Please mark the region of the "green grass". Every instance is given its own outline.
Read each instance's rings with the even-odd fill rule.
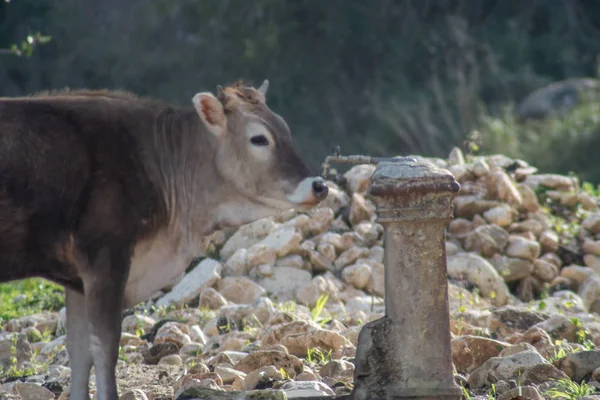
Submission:
[[[53,311],[59,311],[64,305],[64,289],[60,286],[41,278],[32,278],[23,280],[0,284],[0,324],[3,324],[9,320],[17,318],[22,316],[41,312],[42,310]]]
[[[545,391],[543,394],[551,399],[555,399],[576,400],[582,397],[595,393],[595,389],[591,386],[585,382],[581,382],[581,384],[577,384],[569,379],[562,379],[556,381],[556,386],[550,389]]]

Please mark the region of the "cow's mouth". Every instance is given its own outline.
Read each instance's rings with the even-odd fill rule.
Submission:
[[[296,208],[304,206],[309,206],[313,207],[325,199],[328,194],[328,188],[323,179],[319,177],[309,177],[301,181],[296,187],[293,193],[287,196],[288,199]]]

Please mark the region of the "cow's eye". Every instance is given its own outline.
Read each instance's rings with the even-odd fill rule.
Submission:
[[[251,139],[250,140],[253,145],[260,146],[267,146],[269,143],[268,139],[263,135],[258,135],[251,137]]]

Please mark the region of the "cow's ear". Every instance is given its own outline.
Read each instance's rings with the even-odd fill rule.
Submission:
[[[192,100],[197,111],[202,121],[213,134],[218,137],[224,134],[226,126],[226,119],[222,103],[210,92],[202,92],[195,95]]]

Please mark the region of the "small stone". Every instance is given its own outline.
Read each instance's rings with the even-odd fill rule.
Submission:
[[[522,375],[522,383],[530,385],[537,385],[541,384],[550,380],[557,380],[568,379],[567,375],[561,371],[551,364],[539,364],[525,370]]]
[[[382,246],[377,245],[370,248],[368,258],[373,260],[379,263],[383,263],[383,260],[385,252]]]
[[[537,196],[533,189],[527,185],[523,184],[524,183],[520,183],[515,186],[519,192],[521,196],[522,200],[521,208],[528,212],[535,212],[540,209],[540,205],[538,201]]]
[[[250,268],[258,265],[265,264],[274,264],[276,259],[277,255],[275,250],[267,246],[263,243],[259,242],[248,249],[247,254],[247,261]]]
[[[570,265],[561,269],[560,274],[563,277],[573,281],[580,286],[583,282],[594,274],[594,272],[591,268],[575,265]]]
[[[329,262],[331,264],[336,258],[337,257],[335,248],[332,244],[326,243],[320,243],[317,247],[317,251],[326,258]]]
[[[500,201],[486,200],[481,200],[477,195],[457,195],[454,200],[454,213],[456,217],[468,219],[472,219],[475,215],[480,214],[490,209],[501,205]]]
[[[576,338],[576,333],[578,329],[571,320],[563,315],[554,315],[549,318],[545,320],[534,325],[533,327],[537,327],[543,330],[549,334],[553,340],[561,340],[565,339],[571,342],[575,342]]]
[[[600,296],[600,276],[595,273],[592,275],[582,283],[578,289],[577,293],[582,299],[587,309],[589,309]]]
[[[122,323],[122,331],[136,334],[140,329],[146,332],[150,331],[152,327],[156,324],[155,320],[148,316],[141,315],[137,314],[132,314],[123,318]]]
[[[216,310],[220,308],[228,303],[224,296],[213,288],[209,286],[209,288],[204,289],[200,295],[199,303],[199,307],[202,308],[212,310]]]
[[[503,229],[496,224],[479,226],[466,236],[464,244],[466,251],[473,251],[478,253],[485,257],[491,257],[504,251],[505,248],[508,243],[509,234]]]
[[[473,172],[477,177],[481,177],[487,175],[490,171],[489,165],[487,164],[485,160],[479,160],[473,164]]]
[[[296,254],[294,255],[289,255],[285,257],[281,258],[276,261],[275,266],[281,266],[294,267],[299,269],[303,269],[304,265],[304,261],[302,257],[302,256]]]
[[[473,177],[472,169],[470,164],[459,164],[453,165],[446,168],[453,174],[455,178],[458,182],[463,183],[472,179]]]
[[[248,259],[248,250],[245,248],[240,248],[233,253],[233,255],[227,259],[223,265],[222,272],[223,276],[242,276],[247,275],[250,269]]]
[[[334,217],[333,209],[325,208],[318,208],[313,214],[310,219],[307,225],[308,230],[311,235],[317,235],[322,233],[328,230],[333,221]]]
[[[562,267],[563,263],[556,253],[550,252],[552,253],[545,253],[538,259],[549,262],[556,266],[556,267],[560,269]]]
[[[241,226],[226,242],[220,251],[220,256],[222,260],[228,260],[238,249],[249,248],[260,241],[277,228],[278,225],[274,222],[272,218],[264,218],[245,225]]]
[[[33,400],[49,400],[55,398],[54,394],[46,388],[40,385],[33,383],[28,382],[24,383],[18,382],[13,387],[13,393],[19,395],[22,399]]]
[[[154,339],[154,344],[168,343],[172,343],[176,345],[179,349],[185,344],[191,342],[191,338],[188,334],[190,329],[185,325],[177,322],[170,321],[161,326],[158,330]]]
[[[302,240],[302,235],[296,231],[295,227],[283,227],[272,232],[259,243],[272,251],[274,251],[277,257],[284,257],[291,253],[298,251]],[[317,210],[317,213],[312,217],[314,218],[320,215],[322,219],[326,217],[321,214],[331,215],[330,210],[322,208]],[[307,228],[311,230],[311,218],[307,223]],[[263,262],[259,264],[273,264],[273,262]],[[252,264],[252,262],[249,255],[249,263]]]
[[[461,238],[467,236],[473,229],[473,223],[467,219],[463,218],[455,218],[449,223],[448,228],[448,232],[456,237]]]
[[[492,332],[497,332],[501,337],[505,337],[515,332],[520,332],[525,331],[534,325],[546,319],[548,316],[544,314],[525,309],[523,309],[510,305],[509,305],[492,310],[488,318],[487,325]]]
[[[526,239],[522,237],[512,235],[509,237],[508,244],[505,250],[506,254],[510,257],[515,257],[525,259],[533,262],[537,258],[539,257],[541,252],[541,248],[540,244],[536,241]]]
[[[156,302],[156,307],[167,306],[172,304],[177,306],[186,304],[198,296],[206,288],[213,286],[221,277],[221,272],[222,268],[221,263],[213,259],[207,258],[197,264],[190,272],[185,275],[185,278],[175,285],[172,290]]]
[[[500,306],[508,303],[509,293],[508,288],[503,279],[489,262],[483,258],[473,253],[460,253],[447,258],[447,267],[449,276],[458,279],[465,279],[470,283],[478,286],[483,296],[490,299],[495,305]]]
[[[344,267],[355,262],[358,258],[365,258],[369,256],[369,249],[365,247],[352,247],[342,253],[334,263],[336,269],[340,270]]]
[[[354,347],[345,337],[338,333],[327,329],[315,329],[305,333],[301,333],[296,335],[290,335],[283,338],[281,342],[288,350],[290,354],[300,357],[306,357],[308,350],[317,347],[326,352],[332,351],[333,357],[338,356],[339,358],[344,347],[352,348]]]
[[[242,372],[249,373],[262,367],[271,365],[278,369],[283,369],[289,377],[293,377],[302,372],[303,370],[303,365],[301,360],[293,355],[278,351],[268,350],[261,350],[251,353],[234,365],[234,369]]]
[[[448,158],[448,166],[451,166],[465,164],[465,161],[464,156],[461,149],[457,147],[453,147],[450,152]]]
[[[542,400],[544,399],[539,392],[534,386],[519,386],[518,388],[514,388],[507,391],[501,394],[497,398],[497,400],[518,400],[522,399],[533,400]]]
[[[199,363],[194,365],[189,368],[188,373],[192,375],[195,374],[206,374],[210,372],[210,369],[204,364],[203,363]]]
[[[314,373],[310,372],[304,372],[298,375],[297,375],[295,380],[298,381],[317,381],[319,380],[317,376]]]
[[[596,272],[600,274],[600,256],[598,256],[591,254],[586,254],[583,256],[584,264],[588,267],[589,267]]]
[[[592,211],[597,211],[598,209],[598,203],[596,199],[588,194],[589,193],[581,192],[578,196],[578,201],[585,210]]]
[[[546,230],[541,233],[539,237],[539,241],[542,247],[543,252],[557,252],[559,245],[559,238],[555,231],[550,230]]]
[[[331,360],[321,367],[319,372],[322,377],[330,377],[335,379],[339,381],[347,381],[353,379],[354,369],[354,364],[344,360]]]
[[[582,221],[581,226],[591,232],[595,234],[600,233],[600,212],[596,212],[591,214],[586,218]]]
[[[182,346],[179,352],[180,354],[185,355],[191,355],[195,356],[201,353],[203,345],[199,343],[193,342],[186,344]]]
[[[543,186],[560,191],[566,192],[570,192],[574,191],[577,187],[577,182],[576,178],[574,178],[556,174],[537,174],[528,176],[524,183],[529,186],[534,190],[541,186]]]
[[[264,264],[255,267],[250,270],[249,277],[253,280],[259,280],[263,278],[265,278],[272,277],[274,273],[274,268],[272,265],[268,264]]]
[[[163,357],[159,360],[158,365],[173,365],[177,366],[182,365],[182,359],[180,355],[178,354],[172,354]]]
[[[328,195],[326,199],[320,203],[320,207],[330,208],[335,214],[341,209],[348,206],[350,203],[350,199],[348,195],[344,191],[339,189],[336,185],[329,181],[327,181],[328,189]]]
[[[285,391],[288,399],[299,398],[305,398],[327,396],[334,396],[335,392],[328,386],[321,382],[315,381],[290,381],[281,386],[281,390]]]
[[[206,336],[202,330],[199,325],[191,325],[189,328],[189,334],[192,341],[199,344],[203,345],[207,342],[207,338]]]
[[[503,256],[498,256],[490,260],[491,264],[495,267],[499,275],[503,278],[505,282],[510,282],[520,280],[529,276],[530,276],[534,269],[534,265],[530,262],[526,260],[518,258],[514,258]]]
[[[274,366],[269,365],[254,370],[248,373],[244,379],[243,390],[251,390],[256,388],[259,384],[263,384],[263,385],[282,380],[283,377],[279,369]],[[299,376],[298,374],[296,378]]]
[[[353,167],[344,174],[347,184],[347,188],[350,193],[356,193],[365,194],[370,186],[371,180],[372,175],[375,170],[375,165],[365,164]]]
[[[309,263],[312,268],[312,272],[316,273],[325,272],[331,269],[332,265],[332,261],[327,257],[321,253],[312,249],[309,253]]]
[[[246,374],[243,372],[235,370],[235,369],[222,366],[215,366],[214,372],[220,376],[224,384],[230,384],[234,382],[237,377],[245,378]]]
[[[495,207],[488,210],[483,213],[483,217],[490,223],[495,224],[501,227],[507,227],[512,223],[515,212],[510,206],[506,205]]]
[[[540,328],[535,326],[533,326],[522,333],[516,333],[512,336],[505,339],[508,341],[514,343],[517,345],[521,344],[522,345],[528,344],[534,347],[540,355],[546,358],[551,357],[554,352],[554,344],[547,332]]]
[[[247,277],[232,277],[224,277],[218,284],[218,289],[225,299],[236,304],[248,304],[255,301],[266,293],[265,289]]]
[[[489,381],[490,376],[489,372],[493,371],[493,378],[497,380],[508,380],[514,377],[520,370],[538,365],[547,363],[541,355],[535,351],[524,351],[505,357],[492,357],[485,362],[478,368],[473,371],[469,378],[469,382],[470,388],[475,389],[490,385],[492,382]]]
[[[9,368],[12,366],[12,357],[16,357],[18,365],[20,365],[25,361],[30,360],[32,355],[32,347],[24,333],[17,334],[17,339],[16,346],[12,338],[8,339],[0,340],[0,367]],[[64,343],[64,338],[56,344],[61,345]],[[15,354],[12,350],[16,350]],[[45,346],[50,346],[49,344]]]
[[[134,389],[126,392],[122,395],[120,396],[119,400],[148,400],[148,398],[144,392],[140,389]]]
[[[558,275],[559,270],[555,265],[549,262],[545,261],[541,259],[537,259],[534,263],[534,268],[532,274],[533,277],[543,282],[552,282]]]
[[[509,344],[495,340],[482,337],[472,336],[467,335],[456,338],[451,341],[451,347],[453,363],[459,373],[469,374],[490,358],[498,356],[501,350],[510,345]]]
[[[383,262],[375,262],[370,264],[371,272],[368,283],[365,289],[367,292],[379,296],[385,296],[385,268]]]
[[[509,230],[512,233],[531,233],[535,239],[541,234],[544,229],[543,224],[539,221],[535,219],[528,219],[521,222],[517,222],[510,225]]]
[[[488,187],[488,194],[491,199],[497,199],[516,207],[521,206],[523,200],[519,191],[510,177],[504,171],[493,171],[486,176]]]
[[[343,252],[355,246],[357,246],[360,241],[359,235],[355,232],[345,232],[340,236],[339,247],[336,247],[336,251],[339,253]]]
[[[364,263],[357,263],[346,267],[342,272],[342,280],[358,289],[364,289],[367,285],[369,281],[371,274],[371,267]]]
[[[353,193],[352,197],[352,201],[350,210],[349,219],[350,223],[354,226],[363,221],[369,221],[374,214],[375,210],[373,206],[367,203],[365,199],[361,194],[357,193]]]
[[[600,367],[600,350],[592,350],[588,351],[581,351],[569,354],[563,359],[560,362],[559,368],[571,379],[578,382],[585,378],[589,374],[590,374],[596,369]]]
[[[278,297],[291,299],[295,296],[295,292],[307,283],[311,282],[312,276],[310,272],[291,267],[273,267],[273,276],[261,279],[258,284],[268,292],[266,293],[271,293],[278,296]]]
[[[583,252],[597,256],[600,256],[600,240],[592,240],[588,238],[586,238],[585,240],[584,238],[582,249],[583,247]]]

